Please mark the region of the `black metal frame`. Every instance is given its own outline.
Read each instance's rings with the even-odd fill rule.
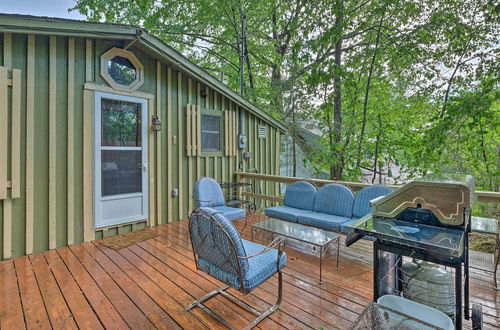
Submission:
[[[373,248],[373,261],[374,269],[373,273],[374,279],[374,301],[376,302],[379,297],[379,280],[378,276],[379,270],[378,255],[378,251],[384,251],[392,253],[398,256],[406,256],[441,265],[455,269],[455,325],[457,329],[462,329],[462,311],[466,320],[470,320],[469,309],[469,255],[468,238],[471,226],[470,214],[464,214],[464,224],[466,224],[464,228],[464,252],[462,256],[458,258],[452,258],[448,256],[431,255],[428,251],[422,250],[417,248],[413,248],[403,245],[378,239],[374,241]],[[463,285],[464,304],[462,309],[462,287]],[[401,279],[401,274],[397,273],[397,278]],[[465,221],[468,215],[470,221]],[[463,264],[463,277],[462,274],[462,262]],[[398,286],[402,285],[398,281]],[[400,291],[400,286],[396,290]],[[398,272],[400,271],[400,267],[398,267]],[[399,260],[401,264],[401,257]]]
[[[189,232],[193,254],[197,270],[201,270],[198,263],[198,258],[193,243],[191,227],[191,219],[193,215],[201,216],[207,219],[219,229],[226,237],[231,244],[232,252],[237,261],[237,274],[239,278],[240,287],[229,284],[222,286],[189,304],[185,309],[188,311],[198,306],[230,329],[234,329],[228,322],[215,312],[202,303],[219,293],[258,317],[248,324],[244,329],[248,330],[254,327],[265,318],[279,308],[282,300],[282,273],[280,267],[280,261],[284,251],[285,245],[285,240],[278,237],[263,249],[259,252],[253,255],[244,257],[238,256],[236,248],[230,236],[218,222],[214,221],[213,217],[205,211],[201,209],[195,209],[191,214],[189,222]],[[241,269],[240,260],[246,260],[263,254],[271,250],[278,245],[277,263],[278,283],[278,296],[276,301],[271,307],[264,311],[260,312],[245,302],[225,291],[231,287],[241,292],[245,295],[251,291],[244,287],[244,278]]]

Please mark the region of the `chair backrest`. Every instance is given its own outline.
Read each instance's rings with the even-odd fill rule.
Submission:
[[[387,186],[379,185],[373,185],[365,187],[356,195],[354,203],[353,212],[353,216],[360,218],[366,215],[371,212],[370,201],[378,197],[388,195],[395,190]]]
[[[311,183],[304,181],[297,181],[288,186],[285,192],[284,201],[284,205],[287,206],[307,210],[312,210],[317,189]]]
[[[351,217],[353,208],[354,198],[353,192],[347,187],[343,185],[337,184],[327,184],[319,189],[316,195],[314,206],[314,211],[335,215],[347,217]]]
[[[249,266],[247,259],[238,259],[238,257],[247,257],[240,235],[232,223],[221,213],[211,208],[202,207],[194,210],[191,215],[189,221],[189,231],[195,258],[198,265],[199,258],[213,267],[213,272],[217,273],[219,269],[242,278],[247,273]]]
[[[196,181],[194,188],[194,195],[195,203],[197,207],[212,207],[221,206],[225,204],[224,196],[221,188],[218,182],[211,178],[207,177],[202,177]]]

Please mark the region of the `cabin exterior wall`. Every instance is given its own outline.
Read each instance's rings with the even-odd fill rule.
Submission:
[[[7,115],[7,132],[0,132],[0,141],[6,142],[7,150],[0,150],[0,166],[7,169],[7,181],[0,184],[0,189],[6,189],[6,199],[0,199],[0,260],[74,244],[186,218],[194,206],[193,195],[194,182],[201,176],[210,176],[221,182],[234,181],[241,160],[241,150],[237,149],[233,156],[226,156],[224,152],[217,155],[188,156],[186,148],[188,128],[185,112],[189,103],[204,109],[215,109],[233,112],[237,132],[227,138],[237,143],[239,111],[243,113],[245,134],[249,137],[247,150],[254,156],[248,161],[244,161],[242,171],[255,168],[261,173],[279,175],[280,130],[208,86],[206,99],[199,95],[204,84],[177,70],[174,65],[158,60],[141,47],[132,45],[129,49],[135,54],[144,66],[144,84],[131,94],[112,90],[100,75],[100,56],[112,47],[125,47],[125,41],[17,33],[0,33],[0,66],[20,70],[20,102],[19,121],[15,120],[16,113],[11,106],[15,91],[11,85],[7,89],[8,100],[6,109],[0,108],[0,116]],[[93,229],[93,126],[94,116],[93,95],[94,91],[106,91],[147,98],[149,103],[149,121],[155,113],[162,121],[162,131],[156,132],[150,127],[148,134],[149,150],[149,218],[129,224],[97,230]],[[263,194],[271,195],[279,193],[277,185],[266,183],[261,186]],[[266,126],[266,138],[258,138],[259,126]],[[13,196],[12,185],[20,187],[19,196]],[[172,198],[172,189],[179,189],[179,196]],[[20,174],[16,177],[17,168]]]

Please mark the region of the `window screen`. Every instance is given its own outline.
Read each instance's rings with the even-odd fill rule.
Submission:
[[[221,121],[219,116],[207,115],[201,115],[201,127],[202,135],[201,137],[202,151],[221,151]]]

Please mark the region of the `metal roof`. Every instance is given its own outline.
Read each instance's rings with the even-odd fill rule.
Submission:
[[[287,128],[280,122],[234,91],[200,67],[192,62],[180,53],[153,35],[143,28],[136,26],[109,23],[91,22],[69,19],[0,13],[0,32],[25,33],[29,33],[105,39],[135,40],[146,47],[159,57],[169,62],[172,66],[177,68],[222,94],[260,118],[285,132]]]

